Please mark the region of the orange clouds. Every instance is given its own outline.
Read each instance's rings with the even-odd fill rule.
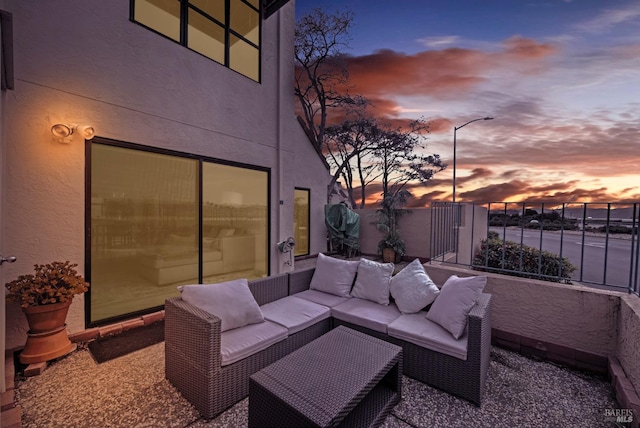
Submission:
[[[508,68],[509,64],[522,66],[522,61],[538,61],[555,54],[558,50],[552,45],[539,43],[534,40],[515,36],[503,42],[503,51],[495,53],[467,49],[453,48],[438,50],[425,51],[410,55],[389,50],[379,50],[372,54],[356,57],[347,55],[346,62],[354,92],[361,94],[368,98],[381,98],[385,96],[409,96],[424,95],[447,98],[464,92],[486,80],[485,73],[494,68]]]
[[[499,52],[485,52],[478,50],[455,48],[422,51],[415,54],[407,54],[386,49],[377,51],[369,55],[357,56],[346,55],[338,62],[348,68],[349,82],[337,90],[363,96],[372,102],[372,112],[375,116],[383,118],[398,118],[403,109],[397,100],[401,97],[430,97],[436,99],[452,99],[464,97],[467,93],[487,81],[492,72],[508,70],[513,73],[527,74],[539,71],[544,59],[555,54],[557,50],[553,45],[540,43],[532,39],[515,36],[504,41]],[[432,121],[432,132],[444,132],[447,118],[443,118]],[[341,112],[330,112],[329,122],[334,123],[342,119]]]
[[[451,120],[443,118],[435,118],[428,121],[429,125],[429,129],[431,133],[439,133],[450,132],[453,126]]]
[[[557,49],[553,46],[549,44],[541,44],[531,39],[523,38],[519,36],[514,36],[504,41],[503,44],[505,48],[505,55],[520,59],[537,59],[546,57],[557,53]]]
[[[523,37],[515,36],[504,41],[501,50],[494,52],[485,52],[478,50],[455,48],[422,51],[415,54],[407,54],[386,49],[362,56],[344,56],[340,62],[346,66],[349,76],[348,86],[340,87],[340,91],[364,96],[372,102],[371,112],[377,117],[390,119],[395,118],[401,123],[407,122],[401,118],[403,109],[398,100],[403,97],[424,97],[443,100],[461,99],[487,81],[494,72],[528,75],[539,72],[544,66],[544,60],[558,52],[554,46]],[[431,125],[431,132],[450,132],[452,123],[446,118],[427,119]],[[335,111],[329,121],[334,123],[342,119],[341,113]]]
[[[451,200],[452,190],[453,127],[476,117],[493,116],[496,120],[471,126],[458,133],[456,198],[465,202],[537,200],[542,201],[627,201],[640,199],[640,164],[638,150],[640,116],[637,100],[627,101],[628,94],[637,78],[640,50],[638,44],[617,45],[609,49],[587,47],[572,53],[569,38],[556,38],[558,45],[519,36],[513,36],[496,45],[483,44],[485,50],[453,48],[426,51],[410,54],[389,50],[380,50],[368,55],[343,57],[349,72],[349,93],[363,95],[372,102],[371,113],[400,127],[416,116],[422,116],[431,127],[427,151],[439,153],[449,166],[448,170],[436,175],[426,186],[409,186],[414,196],[409,206],[423,206],[434,200]],[[379,197],[370,189],[369,204]]]
[[[463,91],[470,88],[484,80],[479,72],[489,65],[486,55],[478,51],[463,49],[448,49],[440,51],[426,51],[411,55],[388,50],[381,50],[369,55],[357,57],[347,57],[347,66],[353,90],[369,98],[379,98],[384,95],[388,96],[429,95],[443,97],[447,97],[450,91]]]

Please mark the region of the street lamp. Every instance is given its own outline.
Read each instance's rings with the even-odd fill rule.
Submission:
[[[456,201],[456,134],[457,130],[458,130],[471,123],[482,120],[492,120],[494,117],[486,117],[482,118],[479,118],[469,121],[458,127],[454,127],[454,133],[453,156],[453,189],[452,202],[455,203]]]

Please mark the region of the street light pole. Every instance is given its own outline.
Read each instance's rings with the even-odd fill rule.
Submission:
[[[483,118],[479,118],[469,121],[458,127],[454,127],[453,153],[453,185],[452,202],[455,203],[456,201],[456,134],[457,130],[458,130],[471,123],[482,120],[492,120],[494,117],[485,117]]]

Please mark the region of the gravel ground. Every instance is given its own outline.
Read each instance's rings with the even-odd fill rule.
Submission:
[[[80,349],[53,363],[39,376],[18,380],[16,387],[17,400],[23,411],[22,427],[49,427],[247,427],[247,399],[243,400],[212,421],[205,421],[164,377],[164,343],[160,343],[128,355],[97,365],[88,350]],[[407,377],[403,377],[403,398],[382,426],[389,428],[430,427],[558,427],[564,426],[595,427],[615,426],[605,417],[605,410],[618,408],[609,383],[601,377],[530,359],[494,346],[483,403],[480,408],[470,403]]]

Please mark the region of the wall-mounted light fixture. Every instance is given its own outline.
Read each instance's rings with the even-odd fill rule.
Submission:
[[[71,139],[74,134],[79,133],[84,139],[88,140],[92,139],[95,135],[95,130],[93,127],[86,125],[80,125],[74,124],[70,125],[60,124],[54,124],[51,129],[51,133],[62,142],[69,143]]]

